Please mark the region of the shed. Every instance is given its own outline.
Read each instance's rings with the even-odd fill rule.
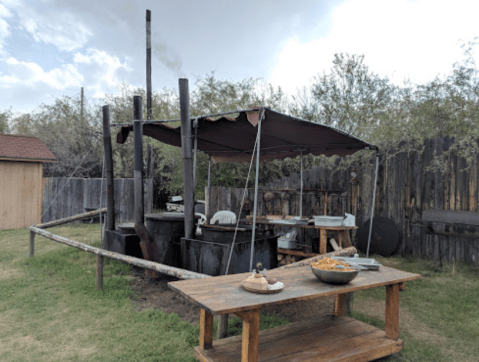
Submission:
[[[43,182],[43,162],[56,162],[56,158],[43,142],[39,138],[15,135],[10,135],[0,134],[0,230],[6,229],[26,227],[41,222]]]

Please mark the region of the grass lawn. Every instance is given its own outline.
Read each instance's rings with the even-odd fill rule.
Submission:
[[[105,259],[103,292],[95,290],[95,271],[96,255],[57,243],[37,235],[35,243],[35,257],[28,258],[29,233],[27,229],[0,230],[0,361],[173,361],[197,361],[193,357],[193,347],[198,345],[199,326],[181,320],[178,315],[150,309],[139,312],[133,308],[131,299],[135,297],[129,285],[129,265]],[[88,244],[99,245],[100,238],[99,225],[74,224],[68,226],[49,229],[54,233]],[[260,329],[265,329],[289,323],[275,316],[263,316]],[[230,318],[231,331],[238,330],[238,318]]]
[[[453,266],[445,264],[441,271],[436,271],[433,262],[415,258],[403,258],[397,257],[385,258],[374,256],[381,264],[422,275],[421,279],[406,283],[406,290],[400,293],[400,337],[404,342],[404,348],[400,354],[383,359],[389,361],[418,361],[445,362],[456,361],[460,362],[479,361],[479,267],[461,264]],[[376,288],[355,293],[353,317],[378,327],[384,329],[385,288]]]
[[[27,229],[0,231],[0,361],[193,361],[193,346],[198,344],[199,326],[182,320],[175,314],[169,314],[156,310],[135,311],[131,299],[135,297],[129,285],[130,266],[105,259],[104,291],[95,291],[95,255],[37,236],[35,246],[35,258],[27,258],[29,233]],[[406,344],[401,354],[384,359],[388,361],[477,361],[479,354],[479,277],[479,267],[456,265],[453,273],[452,266],[445,266],[442,271],[436,272],[432,263],[418,259],[390,258],[378,258],[382,264],[422,274],[424,278],[406,284],[406,291],[400,293],[400,337]],[[354,293],[354,317],[383,328],[385,288],[370,290]],[[52,232],[87,244],[98,245],[100,236],[99,225],[75,224],[70,226],[52,228]],[[261,316],[261,329],[273,327],[288,322],[277,317]],[[230,317],[231,330],[240,331],[238,320]]]

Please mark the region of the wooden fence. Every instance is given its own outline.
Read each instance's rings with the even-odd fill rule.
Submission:
[[[427,170],[436,154],[440,155],[449,148],[452,142],[449,137],[426,141],[424,153],[401,153],[389,159],[380,158],[375,207],[375,216],[385,217],[393,221],[399,230],[400,237],[399,254],[404,255],[420,256],[437,260],[442,258],[479,264],[479,240],[432,234],[427,234],[425,228],[421,223],[422,211],[427,210],[449,210],[478,211],[478,168],[476,163],[466,170],[466,160],[453,154],[445,162],[445,172]],[[302,211],[304,216],[317,215],[340,215],[346,212],[356,215],[356,223],[359,227],[370,218],[375,166],[375,157],[356,167],[357,178],[352,178],[350,170],[341,170],[337,167],[316,167],[303,171],[304,190]],[[269,184],[259,190],[258,215],[299,215],[299,199],[300,175],[296,174]],[[216,210],[231,210],[238,214],[244,189],[232,188],[211,187],[208,200],[210,217]],[[312,231],[305,231],[300,236],[303,244],[310,245],[316,236]],[[265,191],[272,191],[275,196],[273,202],[265,202],[262,197]],[[254,190],[248,190],[246,197],[250,200],[254,201]],[[243,211],[242,217],[253,212],[251,207],[251,211]]]
[[[82,213],[91,209],[98,209],[100,206],[101,184],[102,179],[70,178],[63,177],[61,178],[45,178],[43,188],[43,212],[42,223],[60,219]],[[114,179],[114,186],[115,212],[115,218],[117,222],[124,222],[133,220],[134,198],[133,179]],[[146,179],[144,183],[145,201],[145,213],[151,213],[153,209],[153,184],[152,179]],[[103,188],[102,207],[106,207],[106,181],[104,181]]]

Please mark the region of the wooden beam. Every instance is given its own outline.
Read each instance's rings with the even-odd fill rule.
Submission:
[[[211,277],[210,275],[203,274],[194,272],[179,268],[174,267],[129,256],[124,255],[98,248],[69,239],[58,235],[53,234],[47,231],[31,225],[29,229],[35,233],[43,236],[51,240],[67,245],[75,247],[79,249],[109,258],[147,269],[154,270],[161,273],[177,277],[181,279],[199,279]]]
[[[32,231],[30,231],[29,247],[29,251],[28,255],[29,257],[33,257],[34,255],[34,251],[35,233]]]
[[[78,220],[88,218],[90,218],[97,215],[107,213],[107,209],[105,208],[101,208],[103,209],[96,210],[89,212],[78,214],[73,216],[47,222],[42,224],[34,225],[36,228],[45,229],[55,226],[56,226],[72,222]]]
[[[336,317],[340,317],[345,315],[345,306],[346,294],[344,293],[335,296],[335,307],[334,314]]]
[[[320,246],[319,250],[320,254],[326,254],[327,252],[327,231],[323,229],[320,229]]]
[[[385,331],[386,337],[395,340],[399,339],[399,284],[386,285],[386,299],[385,322]]]
[[[246,312],[239,312],[234,314],[243,319],[242,343],[241,362],[258,362],[259,329],[260,315],[259,309]]]
[[[200,330],[199,345],[201,350],[209,349],[212,348],[213,336],[213,315],[207,311],[201,308],[200,317]]]

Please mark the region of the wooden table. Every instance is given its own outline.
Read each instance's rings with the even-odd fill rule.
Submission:
[[[350,230],[357,229],[357,226],[317,226],[313,224],[301,225],[303,224],[282,224],[274,223],[274,220],[257,219],[256,222],[257,224],[273,226],[282,226],[297,227],[307,229],[312,229],[319,230],[319,253],[324,255],[327,251],[327,236],[328,232],[333,232],[337,233],[338,240],[337,240],[339,247],[347,247],[352,246],[351,239],[349,233]],[[252,224],[252,219],[241,219],[241,222],[244,223]]]
[[[362,271],[355,280],[345,285],[332,285],[320,282],[311,272],[310,266],[293,268],[275,269],[268,271],[268,276],[275,277],[286,285],[280,293],[267,295],[251,293],[241,288],[241,283],[250,273],[246,273],[200,279],[170,282],[168,286],[201,308],[199,345],[194,351],[196,359],[207,362],[306,361],[369,361],[398,352],[402,349],[403,342],[399,339],[399,290],[403,288],[404,282],[420,278],[419,274],[414,274],[382,266],[379,271]],[[306,300],[335,295],[335,311],[333,316],[313,318],[268,330],[259,332],[260,309],[265,306]],[[374,327],[345,316],[344,309],[346,293],[372,288],[386,286],[385,332]],[[213,341],[213,316],[232,313],[243,320],[243,335]]]

